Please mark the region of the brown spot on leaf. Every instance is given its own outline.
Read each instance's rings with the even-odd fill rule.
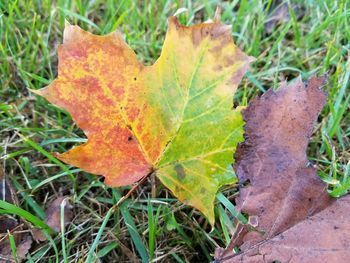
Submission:
[[[194,45],[198,45],[202,40],[206,38],[210,38],[212,40],[221,39],[221,44],[216,48],[215,52],[222,49],[223,46],[227,44],[231,41],[231,26],[225,25],[218,21],[214,21],[216,22],[208,23],[204,23],[199,25],[191,26],[192,41]],[[186,27],[181,28],[186,30]]]
[[[176,163],[178,164],[175,164],[174,169],[176,171],[178,179],[182,181],[183,180],[185,179],[186,175],[185,171],[183,167],[180,163]]]
[[[223,67],[224,66],[218,65],[217,65],[213,67],[213,70],[216,71],[222,71]]]

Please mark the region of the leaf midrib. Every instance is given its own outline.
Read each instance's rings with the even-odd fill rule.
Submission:
[[[181,115],[178,128],[176,130],[174,134],[168,141],[166,144],[166,146],[160,155],[155,163],[155,167],[157,168],[162,158],[171,147],[172,144],[178,135],[182,127],[183,127],[184,119],[185,112],[189,101],[190,101],[190,92],[193,87],[193,82],[203,61],[205,55],[208,47],[209,46],[209,42],[208,39],[205,45],[204,44],[200,52],[200,55],[193,71],[190,80],[187,91],[185,95],[186,96],[185,101]]]

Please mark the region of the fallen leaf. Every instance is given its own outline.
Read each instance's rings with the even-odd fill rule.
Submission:
[[[308,162],[306,151],[313,129],[314,122],[326,101],[326,94],[319,88],[324,84],[325,78],[317,79],[313,77],[306,87],[300,78],[290,85],[284,83],[278,91],[269,90],[260,98],[251,102],[248,108],[243,114],[247,123],[245,127],[246,133],[246,141],[237,149],[236,158],[236,169],[239,182],[242,183],[249,180],[250,186],[240,189],[240,195],[237,201],[237,209],[247,214],[258,218],[258,230],[263,232],[269,237],[284,230],[302,219],[312,211],[318,211],[329,204],[322,199],[329,200],[328,194],[324,191],[327,187],[318,179],[314,167],[308,167]]]
[[[339,199],[323,210],[311,216],[269,239],[250,247],[238,254],[226,253],[221,259],[217,259],[216,263],[232,263],[236,262],[253,263],[263,262],[270,263],[276,262],[303,263],[317,262],[318,263],[345,263],[349,262],[350,254],[349,248],[350,236],[350,227],[349,223],[350,217],[350,196],[348,195]]]
[[[119,33],[114,33],[104,36],[97,36],[89,33],[76,26],[66,25],[63,43],[58,50],[59,62],[57,79],[49,86],[36,92],[58,106],[67,110],[79,127],[83,129],[88,138],[88,142],[57,156],[60,160],[79,167],[88,172],[105,176],[105,184],[116,187],[131,184],[154,172],[160,179],[180,200],[197,208],[214,224],[213,204],[217,190],[223,185],[234,183],[236,178],[231,166],[236,145],[243,140],[243,120],[239,109],[232,110],[232,97],[242,77],[253,59],[247,56],[234,45],[231,36],[231,27],[222,24],[217,15],[213,22],[205,23],[188,27],[181,25],[175,17],[170,17],[168,21],[169,26],[160,57],[152,66],[144,66],[137,59],[136,55],[126,44]]]
[[[16,218],[9,215],[2,214],[4,215],[0,215],[0,263],[5,262],[18,262],[24,259],[32,244],[32,239],[29,234],[24,232],[23,225]],[[9,203],[18,205],[18,203],[15,190],[5,176],[3,167],[0,164],[0,199]],[[12,234],[15,241],[16,247],[17,258],[15,260],[12,254],[9,238],[9,233]]]
[[[310,167],[306,153],[307,146],[313,130],[313,124],[326,101],[327,95],[319,88],[325,83],[325,77],[320,78],[312,77],[306,85],[299,79],[288,85],[284,83],[277,92],[270,90],[259,99],[255,99],[243,113],[246,124],[246,141],[239,146],[236,153],[236,164],[235,168],[241,185],[239,197],[237,201],[237,209],[241,212],[248,214],[253,224],[239,227],[240,232],[236,234],[232,242],[226,250],[220,249],[216,250],[216,262],[346,262],[345,258],[350,256],[346,251],[350,238],[350,229],[347,223],[350,219],[349,207],[350,209],[349,196],[335,202],[325,191],[326,186],[317,176],[315,168]],[[232,250],[234,246],[239,246],[240,252],[236,255]],[[245,182],[248,186],[242,187]]]
[[[46,217],[45,223],[57,232],[59,232],[61,228],[61,206],[63,206],[64,212],[64,225],[67,226],[71,221],[73,215],[72,212],[72,206],[69,204],[68,197],[64,196],[60,196],[62,197],[57,197],[48,207],[46,211]]]
[[[60,196],[53,200],[48,206],[45,212],[46,216],[45,223],[49,226],[56,232],[60,232],[61,230],[61,206],[65,207],[64,208],[64,226],[70,225],[73,214],[72,211],[72,207],[69,202],[67,196]],[[47,240],[46,236],[39,229],[35,229],[32,231],[35,239],[39,241],[43,241]]]
[[[266,20],[264,25],[265,31],[269,34],[271,34],[272,33],[275,26],[279,24],[288,22],[290,19],[288,3],[284,2],[280,3],[279,3],[277,7],[269,14]]]
[[[273,6],[269,8],[271,11],[267,17],[264,24],[264,28],[266,33],[271,34],[274,30],[276,26],[281,24],[285,24],[290,21],[290,7],[295,16],[295,19],[298,20],[302,18],[305,14],[304,6],[301,3],[297,4],[295,3],[291,4],[291,5],[284,1],[274,1]]]
[[[26,254],[27,254],[32,245],[32,239],[30,235],[28,233],[24,234],[21,233],[20,235],[14,233],[14,237],[16,245],[16,254],[17,256],[15,260],[13,256],[8,238],[8,236],[1,240],[0,249],[0,263],[19,262],[26,258]]]

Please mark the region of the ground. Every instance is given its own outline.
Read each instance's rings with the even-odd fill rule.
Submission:
[[[348,62],[350,31],[350,3],[346,1],[283,1],[281,10],[271,15],[272,10],[278,8],[278,1],[149,1],[101,1],[84,1],[1,1],[0,6],[0,156],[4,171],[18,193],[19,206],[38,219],[44,219],[44,211],[48,204],[58,196],[68,195],[73,206],[74,218],[63,235],[54,235],[52,240],[33,244],[28,256],[28,262],[84,262],[87,258],[99,262],[135,262],[139,260],[157,262],[206,262],[211,260],[215,247],[227,245],[232,228],[233,212],[229,200],[233,201],[238,192],[235,187],[224,189],[218,199],[216,207],[217,220],[213,229],[198,211],[179,202],[154,178],[150,178],[119,208],[111,214],[107,214],[111,207],[130,187],[114,189],[105,186],[100,178],[59,162],[52,156],[51,152],[62,152],[83,141],[84,135],[74,124],[68,114],[33,94],[29,89],[39,89],[52,81],[57,74],[57,46],[61,42],[65,19],[95,34],[105,34],[115,30],[121,31],[126,41],[136,52],[140,60],[147,64],[153,63],[159,55],[167,26],[167,17],[176,13],[182,23],[188,25],[202,21],[214,16],[216,6],[222,6],[222,22],[232,25],[232,36],[241,49],[257,59],[241,83],[234,100],[235,105],[246,105],[252,99],[270,88],[276,89],[283,80],[292,80],[300,75],[305,81],[311,75],[329,74],[328,84],[324,88],[329,94],[328,101],[317,122],[309,147],[308,155],[311,163],[317,167],[320,177],[328,183],[330,192],[334,195],[345,194],[350,186],[350,126],[349,87],[350,67]],[[280,17],[279,22],[267,24],[274,17]],[[5,207],[0,207],[0,213],[10,213]]]

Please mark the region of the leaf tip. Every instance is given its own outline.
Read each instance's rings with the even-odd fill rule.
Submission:
[[[221,7],[219,6],[217,6],[214,17],[214,19],[213,19],[215,23],[220,23],[221,21]]]
[[[63,44],[70,42],[72,42],[75,40],[79,39],[79,37],[83,36],[83,33],[86,32],[77,25],[71,25],[66,19],[65,22],[65,26],[63,34]]]
[[[311,76],[306,82],[305,86],[307,87],[311,86],[312,87],[316,87],[320,89],[327,84],[328,80],[328,74],[321,75],[323,76],[318,77],[315,75]]]
[[[67,19],[65,19],[64,24],[65,29],[66,28],[70,26],[71,26],[71,25]]]
[[[179,22],[177,17],[175,16],[171,16],[169,17],[168,18],[168,24],[169,28],[175,27],[177,29],[181,26],[180,22]]]
[[[252,56],[247,56],[248,65],[249,64],[254,62],[258,59]]]

